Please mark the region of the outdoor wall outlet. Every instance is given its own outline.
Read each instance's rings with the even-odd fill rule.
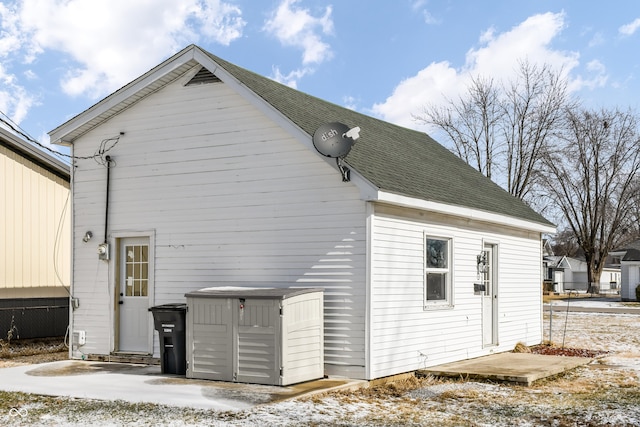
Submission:
[[[72,335],[72,343],[75,345],[80,346],[85,344],[86,342],[86,331],[82,330],[78,330],[80,331],[74,331]]]

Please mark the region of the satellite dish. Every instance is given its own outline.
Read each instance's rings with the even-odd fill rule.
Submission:
[[[347,125],[337,122],[331,122],[318,127],[313,136],[313,142],[314,146],[319,153],[327,157],[334,158],[343,158],[349,153],[354,142],[358,135],[359,128],[350,129]]]

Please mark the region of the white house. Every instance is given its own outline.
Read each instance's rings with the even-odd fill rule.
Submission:
[[[73,297],[77,307],[70,318],[77,340],[70,353],[73,358],[126,354],[160,354],[149,306],[185,301],[185,293],[211,286],[290,287],[319,287],[324,289],[324,374],[370,380],[438,364],[511,350],[516,343],[536,344],[542,342],[541,234],[554,232],[554,225],[480,174],[424,133],[402,128],[307,95],[229,63],[193,44],[49,133],[53,142],[70,145],[75,159],[73,171]],[[314,134],[322,125],[336,121],[361,132],[349,154],[337,159],[320,154],[314,147]],[[101,243],[109,244],[105,254],[95,252]],[[94,240],[82,241],[89,230]]]
[[[560,293],[564,293],[572,291],[583,292],[587,292],[588,288],[588,266],[585,260],[577,258],[564,256],[544,256],[543,263],[546,269],[546,275],[545,280],[552,282],[554,291]],[[618,293],[621,280],[621,271],[619,267],[611,265],[606,265],[603,269],[600,279],[598,289],[600,293]]]
[[[640,240],[636,240],[612,251],[610,255],[619,261],[621,273],[620,288],[620,294],[622,301],[636,301],[636,287],[640,286]]]

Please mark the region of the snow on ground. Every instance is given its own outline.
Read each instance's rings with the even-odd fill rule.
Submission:
[[[551,323],[548,314],[545,317],[544,331],[546,340],[551,340],[554,344],[572,348],[584,348],[611,352],[599,360],[600,363],[633,370],[640,374],[640,316],[631,314],[586,313],[554,311]]]
[[[631,303],[624,303],[619,300],[610,298],[587,298],[582,297],[578,298],[567,298],[559,300],[555,300],[550,302],[554,307],[554,310],[565,308],[568,306],[595,308],[623,308],[640,309],[639,305]]]
[[[338,392],[259,406],[246,410],[219,412],[151,405],[127,406],[117,402],[101,402],[80,400],[36,399],[20,403],[15,409],[24,412],[0,415],[2,425],[118,426],[123,425],[141,426],[154,425],[187,426],[324,426],[328,425],[355,426],[389,425],[393,426],[428,425],[451,426],[562,426],[566,425],[615,426],[640,425],[640,392],[638,388],[640,371],[640,315],[568,312],[554,311],[552,321],[546,312],[543,323],[545,339],[566,347],[609,351],[591,365],[577,369],[561,377],[527,387],[503,384],[433,379],[416,380],[405,389],[389,387],[378,390],[360,390],[348,392]]]
[[[568,425],[559,420],[563,415],[560,411],[578,411],[568,398],[566,405],[562,405],[563,397],[568,393],[551,382],[546,386],[525,388],[500,384],[469,382],[446,382],[425,386],[409,392],[405,395],[418,411],[428,408],[433,410],[432,415],[424,414],[415,425],[426,425],[433,423],[440,425],[473,425],[482,426],[539,425],[548,418],[549,425]],[[597,360],[597,368],[586,368],[581,370],[580,375],[606,389],[619,387],[633,385],[637,388],[640,374],[640,316],[629,314],[612,314],[567,312],[556,312],[553,316],[553,343],[571,348],[580,348],[609,351],[607,355]],[[376,400],[359,400],[344,406],[342,399],[327,398],[318,403],[306,402],[285,402],[251,410],[241,425],[255,425],[264,419],[274,422],[287,418],[292,423],[330,425],[346,418],[356,426],[361,419],[358,415],[380,411],[382,403]],[[640,394],[637,401],[631,403],[631,408],[615,408],[615,401],[585,412],[578,425],[588,425],[631,426],[640,425]],[[452,404],[424,404],[443,395],[454,396]],[[536,405],[536,395],[548,397],[549,391],[552,396],[548,405]],[[549,315],[545,314],[544,324],[545,340],[549,340]],[[403,406],[403,402],[394,401],[395,409],[387,407],[390,412],[396,411]],[[492,413],[491,405],[505,404],[506,407],[494,408],[497,413]],[[511,415],[501,418],[500,412],[512,411]],[[566,381],[579,383],[584,380],[577,378]],[[364,422],[359,425],[378,425]],[[520,412],[524,415],[520,418],[516,415]],[[536,421],[526,422],[533,417]]]
[[[594,308],[619,308],[623,307],[620,302],[601,300],[592,301],[584,300],[561,300],[559,301],[553,301],[549,304],[554,306],[554,310],[561,310],[569,306],[583,307]]]

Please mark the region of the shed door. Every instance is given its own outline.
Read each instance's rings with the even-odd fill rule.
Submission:
[[[187,344],[188,348],[187,354],[190,361],[188,369],[188,377],[225,381],[232,381],[234,373],[233,356],[233,320],[232,307],[235,300],[223,298],[192,298],[188,300],[189,308],[187,313],[189,338]]]
[[[486,266],[483,275],[483,282],[485,289],[482,297],[483,337],[483,346],[497,345],[497,333],[498,295],[497,272],[497,250],[496,245],[484,244],[484,252],[486,259]]]
[[[279,300],[269,299],[249,299],[245,300],[239,299],[236,313],[238,329],[237,334],[237,355],[235,381],[260,384],[279,384],[280,369],[279,334],[280,304]]]
[[[151,286],[150,277],[149,238],[145,237],[119,239],[118,251],[119,263],[119,309],[118,352],[132,352],[151,353],[151,315],[148,310],[149,306],[149,294]]]

